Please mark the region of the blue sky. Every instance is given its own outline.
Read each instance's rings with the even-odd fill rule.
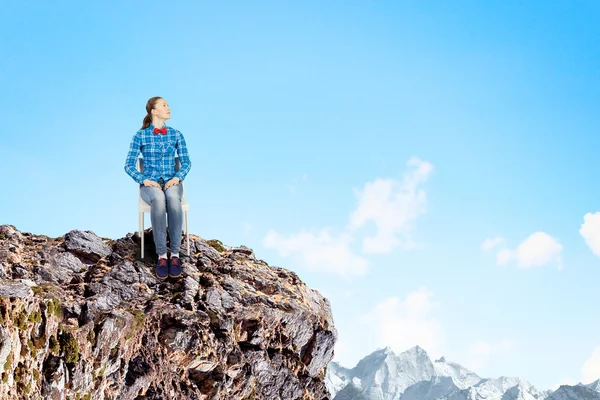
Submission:
[[[600,5],[593,1],[429,1],[372,1],[138,2],[29,2],[5,0],[0,31],[0,107],[4,128],[2,143],[5,186],[0,222],[15,225],[19,230],[58,237],[73,229],[91,230],[103,237],[119,238],[137,229],[137,186],[122,169],[131,138],[141,125],[147,98],[163,95],[173,110],[168,124],[185,134],[193,166],[185,181],[192,232],[204,238],[217,238],[230,245],[247,245],[269,264],[289,268],[330,299],[339,336],[335,359],[349,367],[376,348],[388,345],[400,352],[419,343],[434,357],[444,355],[486,377],[521,376],[541,389],[600,378],[600,290],[600,234],[599,137]]]

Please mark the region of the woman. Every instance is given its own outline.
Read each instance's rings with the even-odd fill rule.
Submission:
[[[157,277],[162,280],[170,276],[175,279],[180,276],[182,272],[179,254],[182,238],[182,182],[191,168],[191,164],[185,140],[181,132],[165,125],[165,121],[170,118],[170,109],[166,101],[160,97],[152,97],[146,104],[147,115],[144,117],[141,129],[135,133],[131,142],[125,165],[125,170],[141,187],[141,196],[144,201],[151,205],[151,223],[155,247],[158,255],[158,259],[155,271]],[[143,174],[137,170],[136,164],[140,151],[143,157]],[[171,258],[167,261],[167,224],[170,239],[171,251]],[[175,172],[175,156],[177,152],[181,165],[179,170]]]

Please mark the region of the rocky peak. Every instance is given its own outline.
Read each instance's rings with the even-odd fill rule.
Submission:
[[[294,272],[273,266],[255,258],[253,251],[246,247],[231,247],[191,235],[191,254],[181,253],[183,277],[175,281],[158,281],[153,274],[155,258],[139,259],[140,238],[137,233],[115,240],[97,237],[93,232],[74,230],[57,239],[19,231],[13,226],[0,225],[0,399],[84,399],[88,400],[213,399],[329,399],[324,382],[325,369],[332,357],[337,335],[328,301],[303,283]],[[145,231],[148,254],[153,254],[151,230]]]

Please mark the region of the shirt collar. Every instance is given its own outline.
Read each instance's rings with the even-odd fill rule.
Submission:
[[[151,123],[147,129],[150,129],[148,130],[153,131],[155,127],[152,123]],[[165,124],[159,129],[162,129],[162,127],[168,128],[166,124]]]

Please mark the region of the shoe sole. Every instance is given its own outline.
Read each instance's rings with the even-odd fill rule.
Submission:
[[[169,274],[169,277],[174,278],[179,278],[182,274],[180,273],[179,275],[175,275]]]

